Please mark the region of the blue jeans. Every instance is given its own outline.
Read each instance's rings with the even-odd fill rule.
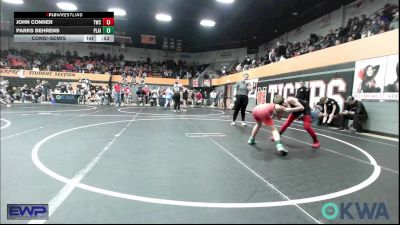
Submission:
[[[320,119],[318,115],[319,115],[320,111],[316,110],[315,110],[311,112],[312,121],[313,125],[318,125]]]
[[[117,106],[117,103],[119,108],[121,105],[121,94],[119,93],[115,93],[115,97],[114,95],[115,99],[115,103]]]

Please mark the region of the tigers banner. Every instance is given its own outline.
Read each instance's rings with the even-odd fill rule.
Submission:
[[[297,90],[300,86],[300,81],[304,81],[309,89],[310,87],[310,107],[312,107],[319,101],[321,97],[327,96],[336,100],[341,108],[343,107],[346,97],[351,95],[351,88],[353,85],[353,77],[354,69],[350,68],[343,69],[333,68],[326,68],[326,70],[321,70],[320,72],[308,73],[307,74],[297,73],[277,78],[269,78],[259,81],[257,89],[257,104],[270,103],[272,102],[275,95],[282,95],[285,99],[289,96],[295,96]]]

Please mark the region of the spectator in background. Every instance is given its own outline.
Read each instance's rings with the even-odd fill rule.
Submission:
[[[389,29],[390,30],[399,29],[399,12],[396,12],[394,15],[393,20],[390,24]]]
[[[165,93],[166,99],[166,101],[164,106],[164,110],[167,110],[168,103],[170,108],[171,107],[173,102],[173,98],[174,92],[169,88],[168,87]]]
[[[257,63],[258,62],[254,59],[251,64],[250,68],[253,68],[251,69],[258,67]]]
[[[321,97],[320,102],[320,104],[323,104],[323,118],[322,125],[328,125],[330,126],[333,119],[340,111],[339,105],[338,105],[337,101],[331,98],[325,97]]]
[[[311,113],[311,114],[313,125],[318,125],[320,122],[320,118],[324,117],[323,116],[324,106],[323,106],[324,104],[320,102],[317,102],[313,108],[312,112]]]
[[[350,95],[344,105],[344,109],[342,113],[340,114],[341,116],[341,123],[340,130],[345,131],[343,130],[348,130],[350,129],[348,125],[348,120],[353,120],[353,125],[352,123],[353,129],[350,130],[353,131],[359,132],[363,132],[362,123],[368,119],[368,115],[366,110],[362,102],[356,100],[351,96]]]
[[[332,29],[331,31],[328,35],[327,34],[324,38],[321,44],[321,49],[324,49],[332,46],[333,44],[333,38],[334,34],[333,33],[332,35],[333,31]]]
[[[227,75],[227,70],[226,66],[223,66],[222,70],[221,71],[221,75],[223,76]]]
[[[151,91],[151,101],[150,99],[151,106],[156,106],[158,105],[158,101],[157,101],[159,96],[158,94],[158,90],[154,87]]]
[[[207,91],[205,89],[203,96],[203,105],[206,106],[208,105],[208,99],[209,101],[208,97],[209,98]]]
[[[273,48],[269,54],[269,61],[272,63],[276,62],[276,55],[275,48]]]
[[[196,106],[199,105],[201,106],[203,101],[203,96],[201,92],[199,90],[195,95],[195,104]]]
[[[218,100],[219,98],[218,105],[220,108],[225,108],[225,97],[224,92],[222,89],[218,94]]]
[[[210,94],[211,103],[211,107],[215,107],[217,104],[216,105],[217,94],[215,90],[213,90]]]
[[[246,57],[243,62],[243,65],[246,66],[246,65],[250,66],[252,62],[252,61],[249,56],[246,56]]]
[[[359,22],[359,27],[362,29],[365,25],[367,20],[368,20],[365,14],[363,14],[362,13],[361,18]]]
[[[361,38],[363,38],[371,36],[372,32],[372,20],[370,19],[366,19],[362,28],[362,33]]]
[[[263,65],[266,65],[271,63],[269,59],[269,52],[270,51],[266,50],[264,56],[263,58],[262,56],[262,61]]]
[[[358,17],[354,17],[353,19],[352,26],[350,30],[349,36],[352,36],[354,40],[355,39],[359,39],[361,29],[360,22]]]
[[[144,95],[145,106],[146,104],[147,106],[150,96],[150,90],[148,86],[149,85],[144,85],[143,89]]]
[[[110,105],[112,101],[112,90],[111,90],[109,85],[106,86],[105,94],[107,102],[106,105]]]
[[[282,44],[279,42],[277,44],[277,48],[276,61],[282,61],[286,59],[286,47]]]
[[[379,33],[383,33],[389,30],[389,23],[386,23],[388,22],[384,20],[380,20]]]
[[[21,98],[23,104],[26,100],[32,100],[33,98],[33,96],[30,88],[28,88],[27,84],[23,84],[25,85],[21,88]]]
[[[4,79],[4,77],[0,77],[0,99],[1,103],[2,103],[8,107],[11,107],[10,102],[8,100],[9,91],[7,91],[7,90],[9,86],[9,81]]]
[[[391,22],[394,18],[393,14],[394,15],[397,10],[398,12],[398,6],[390,4],[385,4],[384,8],[382,12],[382,17],[389,22]]]
[[[42,81],[43,91],[44,101],[48,101],[48,96],[50,88],[50,84],[49,86],[48,81],[44,80]]]
[[[115,106],[116,104],[117,108],[120,108],[121,106],[121,96],[122,90],[121,81],[118,82],[118,83],[114,85],[114,90]]]
[[[187,110],[187,105],[189,93],[188,89],[184,87],[183,90],[182,96],[183,102],[183,112],[186,112]]]
[[[380,25],[381,21],[379,15],[377,15],[372,22],[371,26],[372,30],[371,28],[371,34],[374,35],[378,34],[380,31]]]
[[[60,93],[67,93],[68,89],[67,91],[67,85],[65,83],[61,83],[60,86]]]

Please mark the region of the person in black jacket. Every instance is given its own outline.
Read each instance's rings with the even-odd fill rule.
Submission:
[[[348,124],[348,119],[353,120],[353,128],[358,132],[363,132],[362,123],[362,122],[367,120],[368,119],[368,115],[366,110],[362,102],[355,100],[353,96],[349,96],[346,101],[344,105],[344,109],[342,113],[341,114],[341,125],[340,130],[347,130],[349,129]]]
[[[298,99],[300,99],[307,102],[308,103],[309,103],[310,97],[310,89],[306,87],[305,88],[305,83],[304,81],[300,81],[300,88],[298,88],[296,92],[296,96],[294,96]]]
[[[320,102],[322,105],[323,103],[323,120],[322,125],[331,125],[331,123],[334,117],[335,116],[340,113],[340,109],[338,104],[337,101],[331,98],[325,97],[321,97]]]
[[[279,42],[277,44],[277,61],[281,61],[285,59],[286,59],[286,46],[285,46]]]

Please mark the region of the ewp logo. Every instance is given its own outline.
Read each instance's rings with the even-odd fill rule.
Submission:
[[[48,220],[48,204],[7,204],[7,219],[10,220]]]
[[[321,211],[324,218],[331,220],[336,219],[339,215],[341,219],[349,219],[354,220],[354,210],[352,211],[354,207],[359,219],[367,219],[372,220],[372,219],[376,220],[381,219],[390,219],[387,211],[386,204],[381,202],[380,203],[376,202],[372,203],[372,205],[367,203],[357,203],[359,202],[354,203],[350,202],[351,203],[340,203],[340,208],[334,203],[331,202],[324,204]]]

